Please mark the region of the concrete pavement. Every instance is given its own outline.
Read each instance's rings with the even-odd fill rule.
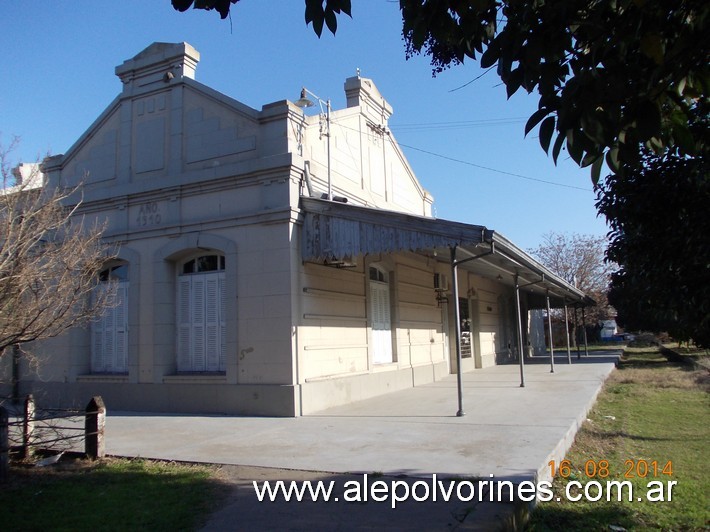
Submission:
[[[521,389],[518,365],[500,365],[463,375],[465,416],[458,417],[456,377],[298,418],[259,418],[110,412],[107,421],[107,453],[115,455],[272,468],[271,479],[296,480],[309,470],[311,477],[369,473],[370,478],[394,478],[405,475],[410,484],[421,478],[473,478],[520,481],[550,479],[548,461],[562,459],[620,352],[595,353],[568,366],[565,357],[556,357],[555,373],[550,373],[549,357],[534,359],[525,365],[525,387]],[[450,507],[439,504],[435,509],[450,517],[463,511],[467,515],[448,524],[435,517],[443,528],[487,528],[485,514],[494,522],[509,516],[520,507],[499,505],[478,505],[473,519],[470,505]],[[305,507],[290,503],[282,509],[281,527],[297,529],[312,527],[320,512],[341,516],[343,505],[314,503],[307,513]],[[244,519],[248,514],[274,516],[257,501],[249,478],[235,478],[235,499],[228,505]],[[411,511],[405,512],[413,527],[436,515],[432,503],[407,503]],[[368,522],[360,519],[343,523],[328,521],[339,526],[325,528],[356,529]],[[347,514],[361,511],[375,519],[370,503],[368,512],[350,503]],[[392,516],[382,509],[382,523],[392,525]],[[212,528],[219,531],[220,514],[215,515]]]

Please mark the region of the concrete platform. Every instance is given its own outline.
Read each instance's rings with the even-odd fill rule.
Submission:
[[[300,418],[258,418],[109,412],[106,429],[108,454],[340,474],[353,473],[389,477],[429,478],[436,473],[438,478],[492,478],[516,482],[550,479],[548,461],[562,459],[606,378],[613,369],[620,351],[593,353],[568,366],[565,356],[556,357],[555,373],[550,372],[549,358],[534,358],[525,365],[525,387],[521,389],[519,365],[503,365],[467,373],[463,376],[465,417],[457,417],[457,389],[455,375],[435,383],[324,411]],[[258,506],[251,484],[247,483],[251,493],[251,506],[244,500],[235,506],[244,518],[245,508]],[[300,523],[298,507],[294,506],[289,522]],[[498,520],[500,507],[487,510]],[[475,529],[475,521],[458,521],[458,529],[466,522]],[[482,517],[486,510],[481,507],[477,513]],[[516,510],[512,507],[503,513],[510,514]],[[308,521],[304,528],[319,522]]]

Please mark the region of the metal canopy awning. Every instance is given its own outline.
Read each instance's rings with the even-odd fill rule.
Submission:
[[[331,262],[348,261],[355,257],[370,254],[409,252],[419,253],[451,266],[453,301],[458,301],[458,288],[457,273],[460,268],[514,287],[516,305],[520,376],[520,386],[525,387],[522,322],[520,294],[521,290],[527,291],[528,309],[550,307],[551,297],[556,301],[558,307],[564,307],[566,317],[568,304],[582,307],[595,304],[592,299],[536,261],[503,236],[482,226],[472,225],[397,212],[351,205],[344,203],[301,197],[303,216],[303,260]],[[459,305],[454,304],[457,371],[458,416],[465,415],[463,406],[460,316]],[[554,372],[554,349],[550,346],[551,372]],[[567,335],[568,363],[571,363],[569,335]]]
[[[451,264],[451,249],[455,250],[455,260],[459,262],[461,268],[513,287],[517,279],[518,285],[529,293],[528,301],[531,308],[545,308],[547,295],[560,307],[566,304],[586,306],[595,304],[592,299],[536,261],[502,235],[483,226],[444,220],[311,198],[301,197],[303,215],[303,261],[346,261],[358,256],[383,253],[410,252],[422,253],[443,263]]]

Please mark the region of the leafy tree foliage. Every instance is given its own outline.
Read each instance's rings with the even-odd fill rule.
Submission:
[[[400,0],[407,57],[422,53],[430,56],[435,73],[470,59],[478,59],[483,68],[494,67],[505,86],[509,97],[520,89],[539,94],[538,110],[531,116],[525,128],[526,134],[539,125],[541,147],[556,160],[564,146],[575,161],[582,166],[591,165],[593,182],[598,182],[604,161],[614,173],[640,164],[642,147],[661,154],[669,150],[688,155],[697,154],[697,140],[688,128],[689,110],[698,98],[706,98],[710,84],[710,40],[707,26],[710,15],[710,3],[705,0],[570,0],[560,1],[530,0]],[[351,17],[351,0],[305,0],[305,19],[320,37],[324,23],[333,34],[337,29],[337,15],[344,13]],[[216,9],[225,19],[231,5],[240,0],[172,0],[173,7],[183,11],[189,8]]]
[[[607,238],[598,236],[550,232],[543,236],[541,245],[530,251],[539,261],[555,273],[584,292],[597,302],[596,306],[587,308],[586,313],[588,323],[593,324],[611,318],[612,312],[607,300],[610,276],[614,266],[605,260],[605,255],[607,244]]]
[[[643,155],[643,166],[622,178],[616,175],[608,176],[598,193],[597,207],[610,223],[612,240],[608,252],[608,258],[618,263],[621,268],[613,274],[609,299],[619,313],[619,322],[627,328],[649,330],[656,332],[666,331],[678,340],[692,340],[699,346],[710,347],[710,160],[707,154],[692,158],[670,154],[660,157],[648,151]],[[705,119],[705,137],[708,130]]]
[[[315,32],[320,37],[322,33],[324,23],[334,35],[337,30],[337,15],[344,13],[351,17],[351,0],[305,0],[305,18],[306,24],[312,24]],[[230,12],[231,5],[236,4],[240,0],[171,0],[173,7],[177,10],[183,12],[190,8],[210,10],[215,9],[220,15],[222,19],[226,18]]]
[[[563,2],[501,0],[432,1],[400,0],[409,55],[424,52],[430,55],[437,71],[478,55],[483,68],[495,66],[510,96],[520,88],[539,93],[539,109],[530,118],[525,129],[527,133],[540,123],[540,144],[556,161],[564,144],[572,158],[582,166],[592,165],[593,180],[598,181],[604,157],[613,172],[639,163],[641,146],[659,152],[672,148],[684,154],[696,153],[696,140],[688,128],[689,111],[695,99],[708,94],[710,43],[707,32],[710,3],[704,0],[567,0]]]
[[[231,4],[235,4],[240,0],[171,0],[174,8],[179,11],[183,12],[193,7],[196,9],[212,10],[213,9],[217,11],[222,19],[224,19],[228,17],[230,13]]]

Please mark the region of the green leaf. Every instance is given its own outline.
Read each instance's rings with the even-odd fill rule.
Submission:
[[[528,120],[525,126],[525,136],[546,116],[550,113],[546,108],[541,108],[534,112]]]
[[[695,140],[689,128],[685,124],[681,124],[674,122],[672,126],[673,137],[676,145],[681,149],[681,151],[687,154],[693,154],[696,150]]]
[[[598,156],[592,164],[591,171],[591,176],[594,187],[598,184],[604,159],[602,156]]]
[[[609,150],[606,154],[606,159],[607,165],[613,173],[618,173],[620,167],[619,156],[619,149],[615,146]]]
[[[554,117],[550,116],[543,121],[540,126],[540,134],[539,138],[541,146],[546,153],[548,153],[552,135],[554,131],[555,121]]]
[[[650,58],[658,65],[663,65],[665,56],[665,51],[663,42],[661,36],[657,33],[649,33],[642,36],[640,40],[640,46],[641,50],[646,56]]]
[[[316,17],[312,22],[314,31],[318,37],[321,37],[324,21],[324,15],[322,16]]]
[[[578,165],[580,165],[583,157],[584,151],[579,138],[578,130],[569,129],[566,136],[567,144],[567,149],[570,156]]]
[[[604,144],[605,139],[604,132],[604,125],[595,113],[585,113],[581,116],[580,121],[581,125],[586,135],[597,144]]]
[[[176,11],[177,10],[183,12],[187,10],[192,6],[193,2],[193,0],[172,0],[172,5]]]
[[[558,135],[553,146],[552,155],[554,164],[556,164],[563,144],[565,139],[565,135],[559,134]]]
[[[583,158],[580,164],[581,167],[586,167],[593,164],[597,159],[598,157],[596,154],[592,153],[587,153]]]
[[[490,43],[486,50],[481,57],[480,64],[482,68],[488,68],[494,65],[498,60],[500,51],[495,43]]]
[[[661,114],[657,104],[648,100],[641,103],[637,111],[636,121],[640,139],[642,140],[646,140],[654,136],[660,135],[661,127]]]
[[[305,0],[305,21],[307,25],[312,22],[317,18],[323,16],[323,9],[321,0]]]
[[[517,91],[521,84],[523,79],[523,74],[522,69],[519,67],[512,71],[506,80],[504,80],[506,86],[506,90],[508,99]]]
[[[339,8],[335,11],[339,13],[341,11],[346,14],[352,18],[351,5],[351,0],[341,0],[338,2],[339,6]]]
[[[335,35],[337,28],[337,18],[335,14],[332,10],[326,10],[324,16],[326,24],[331,33]]]

